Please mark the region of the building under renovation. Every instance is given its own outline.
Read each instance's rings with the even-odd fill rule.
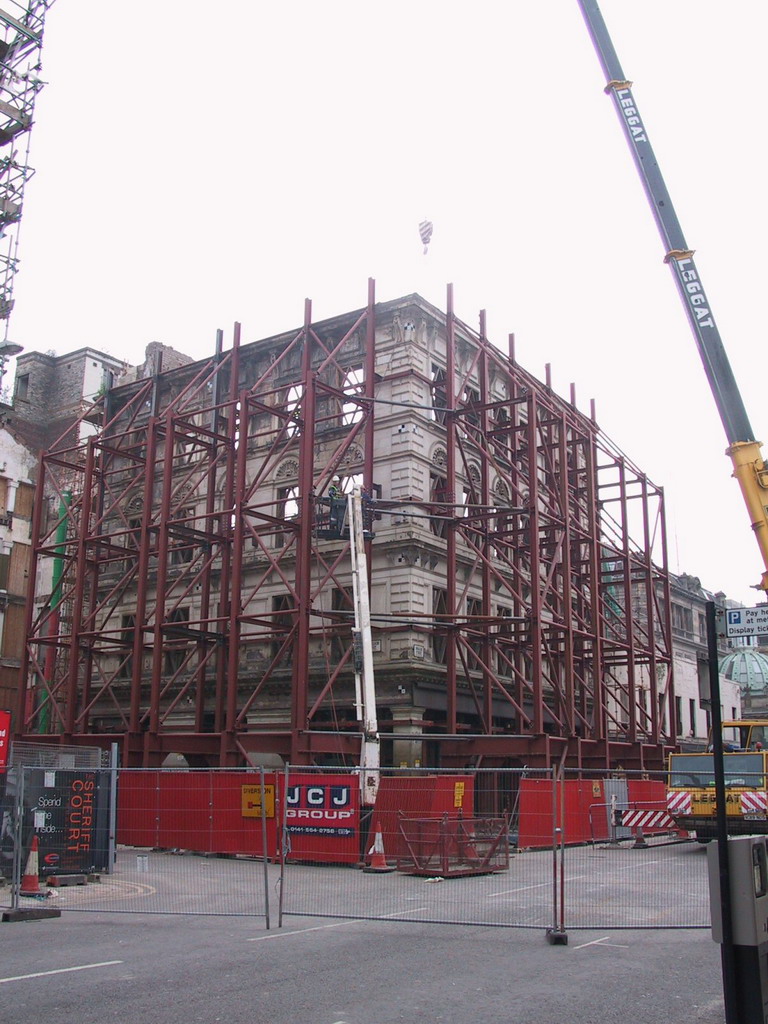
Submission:
[[[316,324],[308,301],[299,328],[243,345],[238,326],[226,347],[221,332],[211,358],[168,369],[156,365],[106,390],[88,415],[97,432],[71,432],[42,458],[32,532],[36,600],[29,605],[25,692],[19,702],[17,731],[25,739],[121,746],[123,764],[153,766],[182,754],[190,765],[291,764],[354,765],[360,759],[364,716],[355,684],[361,634],[354,613],[349,525],[342,496],[362,488],[377,726],[383,765],[659,767],[676,734],[662,494],[586,415],[516,364],[511,338],[506,352],[486,338],[483,314],[474,329],[455,317],[450,288],[444,313],[416,295],[376,304],[372,281],[363,308]]]

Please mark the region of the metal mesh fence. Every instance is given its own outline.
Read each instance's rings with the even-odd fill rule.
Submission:
[[[155,914],[181,914],[255,917],[269,922],[269,903],[276,904],[276,890],[279,880],[279,868],[266,864],[267,878],[264,874],[265,866],[260,858],[203,855],[189,851],[151,849],[138,847],[118,846],[112,870],[82,884],[59,886],[56,906],[67,911],[92,911]]]
[[[269,789],[261,772],[39,768],[25,766],[7,772],[3,802],[4,836],[2,866],[8,904],[16,907],[53,899],[62,910],[261,916],[269,923],[269,892],[279,879],[279,868],[268,865],[265,819],[253,816],[254,806],[262,807]]]
[[[710,923],[710,914],[706,849],[693,841],[666,841],[649,838],[644,846],[636,846],[633,840],[565,848],[563,882],[564,925],[566,929],[708,928]]]
[[[558,869],[565,928],[709,928],[710,913],[706,849],[679,830],[666,811],[666,773],[617,771],[609,773],[564,771],[558,782],[558,820],[564,823]]]
[[[325,815],[333,796],[323,791],[322,776],[303,769],[295,782],[288,787],[281,914],[396,919],[427,922],[545,928],[552,924],[554,900],[552,862],[552,796],[547,797],[547,809],[542,817],[538,806],[529,811],[521,806],[520,783],[524,773],[484,771],[381,770],[375,809],[361,813],[359,839],[349,847],[349,861],[343,867],[338,864],[339,831]],[[517,844],[521,833],[535,841],[537,849],[520,850]],[[301,842],[309,830],[315,841],[311,852]],[[548,772],[526,774],[543,781],[550,777]],[[357,785],[355,773],[346,778],[351,790]]]
[[[367,872],[351,868],[327,867],[288,864],[285,868],[283,914],[385,920],[400,919],[404,921],[545,929],[553,922],[553,885],[550,853],[512,855],[509,870],[501,874],[447,877],[439,875],[427,876],[399,873]]]
[[[249,915],[273,926],[288,916],[362,918],[560,930],[584,928],[703,928],[710,924],[706,850],[678,832],[664,811],[665,779],[642,773],[563,773],[502,770],[381,770],[375,808],[361,807],[359,772],[336,769],[287,768],[277,773],[237,770],[51,769],[39,766],[12,769],[6,778],[3,808],[2,874],[7,884],[0,892],[0,905],[51,899],[63,910],[167,914]],[[24,895],[24,885],[34,871],[40,892]]]
[[[55,745],[39,743],[12,741],[10,751],[9,763],[16,766],[37,766],[55,768],[103,767],[108,764],[109,754],[98,747],[79,746],[59,744]]]

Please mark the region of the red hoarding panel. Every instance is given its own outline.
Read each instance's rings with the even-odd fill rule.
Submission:
[[[0,772],[7,767],[10,742],[10,734],[11,712],[4,709],[0,709]]]
[[[434,775],[392,776],[384,775],[381,779],[371,823],[371,832],[380,824],[386,857],[392,859],[406,855],[407,847],[401,832],[399,823],[401,819],[435,819],[447,814],[449,818],[472,818],[474,814],[474,777],[470,775]]]
[[[201,852],[262,855],[261,775],[253,772],[158,771],[126,770],[119,774],[118,801],[118,840],[120,844]],[[291,773],[285,798],[287,831],[290,843],[289,859],[331,863],[355,863],[360,859],[359,838],[360,806],[358,776]],[[267,852],[271,859],[279,857],[280,808],[283,804],[284,774],[265,775]]]
[[[553,840],[553,808],[552,781],[548,778],[525,778],[520,780],[520,791],[518,827],[518,845],[521,849],[551,847]]]
[[[159,772],[154,770],[134,770],[119,773],[118,786],[117,840],[121,844],[152,848],[159,846],[158,821],[158,780]]]
[[[214,852],[239,853],[261,856],[263,852],[261,806],[261,773],[243,771],[236,773],[213,773],[211,777],[212,789],[213,824],[212,841]],[[276,780],[274,773],[265,773],[267,854],[270,859],[277,859],[279,852],[277,821],[277,803],[274,797]],[[279,776],[281,783],[284,776]]]
[[[663,781],[646,779],[629,779],[628,784],[628,798],[630,806],[639,805],[646,805],[650,808],[658,807],[660,809],[666,809],[666,786]]]
[[[260,789],[260,773],[129,770],[119,773],[118,842],[138,846],[185,849],[216,853],[262,854],[262,818],[248,806],[255,791]],[[292,773],[288,781],[285,822],[290,843],[289,859],[333,863],[356,863],[361,855],[359,789],[357,775],[340,774]],[[474,778],[468,775],[383,776],[370,826],[381,825],[386,857],[392,859],[405,853],[399,826],[400,818],[474,817]],[[601,782],[570,780],[565,783],[565,842],[576,843],[608,839],[608,829],[604,795]],[[552,843],[552,780],[530,778],[521,780],[517,844],[522,848],[550,847]],[[267,851],[270,859],[279,857],[280,810],[286,776],[266,774],[265,785],[273,791],[273,803],[267,806]],[[664,803],[664,784],[650,780],[629,780],[629,803],[635,805]]]
[[[565,809],[564,842],[569,843],[581,843],[609,838],[604,792],[600,781],[567,780],[565,784]],[[552,847],[554,830],[552,784],[551,779],[521,779],[520,787],[518,846],[522,848]],[[558,786],[556,818],[559,827],[561,809],[560,804],[561,792]]]
[[[593,841],[603,841],[609,838],[608,821],[602,787],[599,781],[568,780],[565,784],[565,843],[583,843]]]
[[[210,773],[196,774],[184,771],[169,770],[158,772],[158,846],[167,849],[176,848],[201,852],[211,852],[212,811]]]

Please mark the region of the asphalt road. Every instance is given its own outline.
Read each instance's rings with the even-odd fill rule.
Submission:
[[[283,928],[265,931],[262,919],[65,912],[58,920],[0,924],[0,1021],[16,1024],[211,1024],[389,1024],[396,1022],[567,1024],[724,1024],[719,950],[706,930],[652,931],[572,931],[567,945],[548,945],[543,931],[290,917]]]

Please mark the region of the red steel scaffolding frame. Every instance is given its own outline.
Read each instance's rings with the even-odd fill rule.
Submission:
[[[386,760],[397,756],[399,735],[430,765],[661,767],[675,729],[663,495],[586,415],[551,389],[517,365],[511,335],[507,355],[488,340],[482,313],[477,332],[455,317],[450,287],[445,314],[416,295],[377,305],[372,280],[364,309],[314,324],[309,300],[300,329],[243,346],[237,324],[229,351],[219,331],[212,358],[113,387],[97,405],[98,431],[79,426],[42,458],[33,525],[33,572],[38,592],[29,609],[21,733],[25,739],[122,746],[123,764],[157,766],[173,752],[196,764],[235,766],[277,754],[295,764],[354,762],[362,742],[352,686],[354,656],[348,536],[329,527],[329,489],[362,484],[376,534],[368,540],[379,715]]]

